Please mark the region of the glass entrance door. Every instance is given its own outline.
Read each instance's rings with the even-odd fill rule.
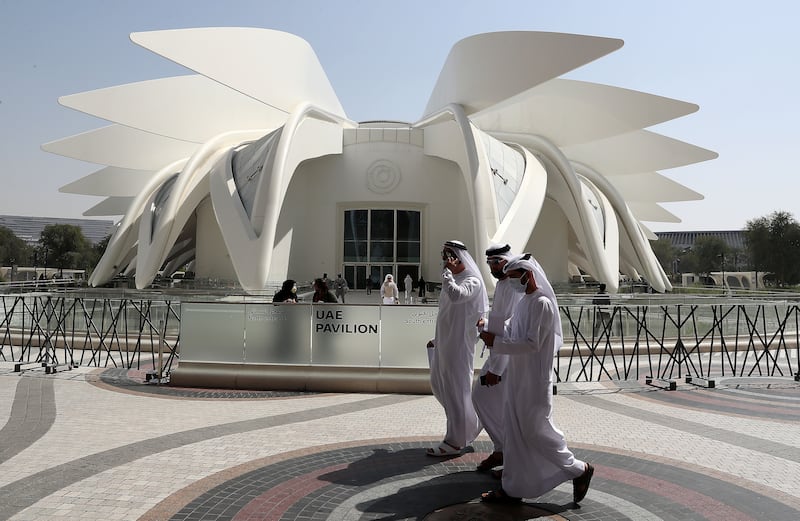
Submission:
[[[348,283],[348,287],[352,289],[366,289],[367,269],[367,265],[346,265],[344,268],[344,277]]]
[[[395,279],[396,277],[393,269],[393,265],[372,265],[370,268],[371,277],[374,289],[380,289],[380,287],[383,283],[386,275],[391,273]]]
[[[421,249],[421,212],[416,209],[381,209],[353,209],[344,211],[343,262],[343,273],[351,289],[366,289],[368,278],[373,289],[379,289],[387,274],[392,274],[399,287],[407,273],[416,283],[420,271]]]

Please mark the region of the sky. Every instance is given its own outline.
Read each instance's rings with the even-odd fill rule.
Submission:
[[[747,221],[780,210],[800,218],[800,173],[794,153],[800,141],[800,50],[797,22],[800,18],[800,1],[689,0],[653,1],[639,0],[492,0],[407,0],[391,2],[378,0],[254,0],[250,1],[170,0],[0,0],[0,214],[76,218],[103,198],[60,193],[59,188],[103,167],[43,152],[40,144],[108,125],[104,121],[58,105],[58,96],[191,72],[130,42],[130,32],[195,27],[228,26],[262,27],[294,33],[311,43],[349,118],[358,121],[382,119],[412,122],[420,118],[449,50],[459,40],[478,33],[512,30],[561,32],[618,38],[626,42],[620,50],[571,72],[564,77],[628,88],[698,104],[699,112],[648,129],[719,153],[719,159],[659,172],[705,196],[703,201],[663,203],[682,223],[644,223],[653,231],[744,229]]]

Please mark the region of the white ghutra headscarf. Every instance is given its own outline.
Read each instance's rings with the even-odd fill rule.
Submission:
[[[464,272],[481,280],[481,294],[476,301],[479,307],[478,311],[482,314],[488,312],[489,308],[488,296],[483,279],[478,266],[469,253],[466,247],[462,242],[455,240],[449,240],[444,243],[445,249],[450,249],[466,268]]]
[[[555,293],[541,265],[534,259],[530,253],[525,253],[512,258],[504,267],[504,272],[520,269],[527,271],[532,272],[538,289],[550,300],[554,308],[554,319],[553,324],[555,339],[554,351],[557,351],[563,344],[563,334],[559,307]]]

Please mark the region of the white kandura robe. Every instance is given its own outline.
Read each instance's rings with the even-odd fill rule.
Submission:
[[[489,354],[479,374],[484,375],[488,372],[504,377],[497,385],[490,386],[482,385],[479,380],[475,380],[472,390],[472,401],[480,421],[493,443],[494,451],[503,452],[502,430],[503,414],[503,409],[505,405],[505,390],[507,386],[504,374],[508,364],[509,356],[487,349]],[[519,279],[506,278],[497,282],[490,315],[493,319],[488,322],[494,324],[496,318],[501,327],[511,316],[515,306],[525,294],[514,290],[513,285],[519,285]],[[489,331],[502,336],[503,331]],[[488,324],[483,327],[488,330]]]
[[[503,382],[508,385],[503,427],[504,467],[502,478],[502,488],[508,495],[516,497],[535,498],[553,489],[561,483],[579,477],[584,471],[586,463],[575,458],[568,448],[563,434],[554,424],[552,414],[552,373],[554,353],[554,313],[558,312],[540,289],[530,294],[526,294],[517,306],[511,319],[506,326],[504,338],[495,338],[493,350],[498,353],[512,355]]]
[[[381,302],[384,304],[393,304],[397,303],[399,298],[397,285],[392,281],[385,281],[381,286],[380,290],[381,298]]]
[[[455,447],[464,447],[473,441],[482,429],[474,408],[471,397],[474,351],[478,333],[476,325],[483,312],[484,304],[483,280],[465,271],[455,275],[445,269],[439,303],[439,308],[435,330],[434,346],[430,355],[431,363],[431,386],[434,395],[444,408],[447,422],[445,441]]]

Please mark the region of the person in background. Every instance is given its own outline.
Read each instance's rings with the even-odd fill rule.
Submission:
[[[366,281],[366,294],[371,296],[371,292],[373,287],[372,278],[371,276],[367,276]]]
[[[484,329],[479,336],[493,352],[511,355],[503,385],[507,385],[503,421],[504,466],[501,487],[482,494],[481,500],[490,503],[516,503],[522,499],[539,497],[565,481],[573,480],[573,501],[578,504],[586,495],[595,469],[592,465],[576,458],[567,446],[564,435],[556,426],[553,419],[553,362],[555,351],[559,349],[563,342],[559,309],[555,295],[543,289],[551,287],[538,263],[528,255],[522,255],[509,260],[504,269],[513,282],[524,286],[525,294],[515,308],[512,317],[506,324],[501,334],[496,335]]]
[[[443,262],[442,287],[439,299],[439,308],[435,328],[435,337],[427,344],[430,363],[430,377],[433,394],[444,408],[446,419],[446,433],[438,446],[427,449],[426,455],[437,457],[457,455],[476,438],[482,428],[473,405],[471,395],[474,352],[478,332],[477,323],[488,309],[488,296],[478,267],[464,244],[459,241],[448,241],[443,244],[442,257]]]
[[[297,286],[295,281],[291,279],[287,279],[287,280],[283,282],[281,289],[277,292],[275,294],[273,298],[273,303],[287,302],[292,303],[297,303]]]
[[[338,274],[336,279],[334,283],[335,287],[335,294],[337,298],[341,299],[341,303],[345,303],[345,296],[349,288],[346,280],[342,276],[341,274]]]
[[[312,302],[316,303],[320,302],[325,303],[338,303],[336,296],[331,292],[326,282],[321,277],[314,280],[314,293],[312,298]]]
[[[418,283],[418,296],[420,299],[426,296],[426,283],[422,275],[421,274]]]
[[[598,291],[592,299],[592,303],[595,307],[595,313],[594,332],[596,335],[599,330],[607,330],[611,333],[611,314],[609,308],[611,302],[610,295],[606,292],[606,283],[601,283],[598,288]]]
[[[404,282],[404,302],[409,305],[410,301],[413,287],[413,280],[409,273],[405,275]]]
[[[382,304],[399,304],[399,295],[397,286],[393,279],[393,274],[387,274],[383,283],[380,288],[381,300]]]

